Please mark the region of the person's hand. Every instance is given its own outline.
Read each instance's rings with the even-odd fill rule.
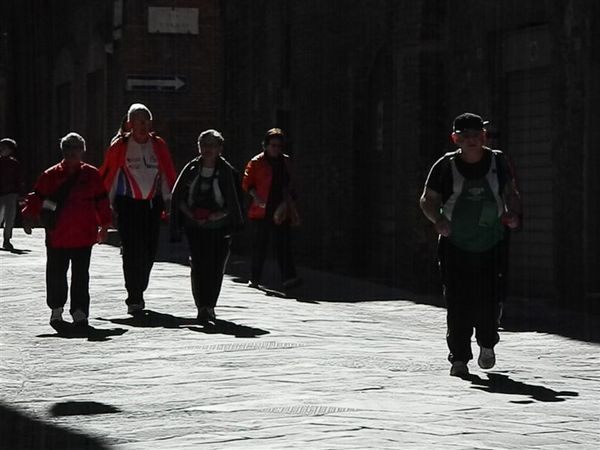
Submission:
[[[101,227],[98,232],[97,241],[99,243],[104,243],[107,241],[108,233],[108,228],[106,227]]]
[[[450,222],[445,218],[443,218],[439,220],[434,224],[434,227],[437,233],[445,237],[447,237],[450,235],[451,231]]]
[[[519,227],[520,222],[518,214],[515,213],[510,211],[507,211],[502,214],[501,219],[502,223],[511,229],[515,229]]]
[[[227,215],[225,212],[221,211],[217,211],[210,214],[208,218],[208,221],[217,221],[222,219]]]
[[[288,206],[287,202],[283,201],[278,207],[275,211],[273,215],[273,220],[276,225],[281,225],[288,217]]]
[[[163,222],[167,222],[170,220],[171,212],[171,199],[167,199],[169,200],[165,200],[164,207],[162,211],[161,212],[161,217],[160,217]]]

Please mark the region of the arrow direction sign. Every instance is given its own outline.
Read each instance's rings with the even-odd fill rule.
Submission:
[[[163,76],[131,75],[126,77],[126,91],[148,91],[171,92],[176,92],[181,90],[186,85],[185,78],[178,76]]]

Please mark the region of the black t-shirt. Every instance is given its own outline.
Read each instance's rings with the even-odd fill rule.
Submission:
[[[442,195],[442,202],[446,202],[453,192],[453,181],[451,165],[451,159],[455,160],[457,169],[465,179],[477,179],[485,177],[489,170],[492,157],[492,150],[484,146],[484,154],[481,160],[475,163],[466,163],[460,156],[460,150],[447,153],[434,164],[431,169],[427,178],[426,187]],[[506,160],[502,152],[496,150],[496,164],[498,175],[500,193],[503,192],[505,183],[508,175],[510,174]]]

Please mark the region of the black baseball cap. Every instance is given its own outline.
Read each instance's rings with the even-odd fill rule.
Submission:
[[[484,121],[479,115],[467,112],[459,115],[454,119],[453,124],[453,131],[457,133],[467,130],[482,130],[490,121]]]

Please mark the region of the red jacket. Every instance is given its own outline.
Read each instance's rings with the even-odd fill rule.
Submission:
[[[255,156],[247,163],[242,182],[242,187],[247,193],[253,188],[260,198],[267,202],[270,195],[273,173],[271,164],[267,160],[265,154],[262,152]],[[260,208],[253,200],[248,211],[248,217],[251,219],[264,219],[266,212],[266,208]],[[283,154],[284,162],[290,177],[290,185],[287,190],[294,196],[293,181],[290,159],[288,155]]]
[[[55,228],[48,231],[47,246],[55,248],[74,248],[91,246],[97,242],[99,226],[108,226],[111,222],[111,214],[107,194],[98,171],[95,167],[82,162],[78,168],[79,174],[77,180],[70,190],[62,208],[59,213]],[[22,213],[25,217],[35,220],[39,218],[40,213],[44,199],[56,192],[59,187],[64,183],[72,172],[68,172],[63,160],[62,162],[44,171],[38,179],[34,187],[34,191],[28,194]]]
[[[129,135],[115,139],[106,152],[104,163],[99,170],[105,186],[106,190],[110,192],[115,178],[121,168],[125,165],[125,161],[127,150],[127,141]],[[159,172],[166,177],[166,183],[172,191],[177,175],[170,154],[167,144],[163,139],[151,133],[154,152],[155,152],[159,166]]]

